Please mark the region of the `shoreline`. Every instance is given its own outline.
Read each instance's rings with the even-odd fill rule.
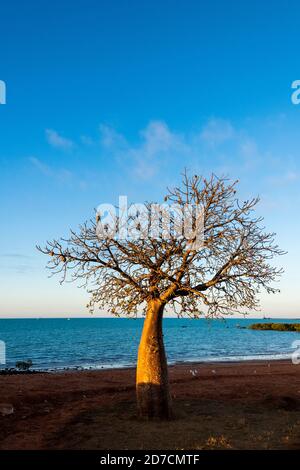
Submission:
[[[136,368],[135,364],[123,366],[119,364],[115,366],[85,367],[78,366],[70,367],[65,367],[54,369],[50,368],[40,369],[31,368],[27,371],[22,371],[18,370],[13,367],[9,368],[0,368],[0,375],[20,375],[41,374],[45,373],[58,374],[68,372],[85,372],[89,371],[93,372],[125,370],[131,370]],[[267,357],[263,357],[240,359],[232,359],[226,358],[218,360],[214,358],[210,360],[201,360],[179,361],[168,363],[168,368],[179,366],[188,366],[223,365],[233,365],[270,362],[288,362],[292,363],[292,357],[272,357],[274,356]]]

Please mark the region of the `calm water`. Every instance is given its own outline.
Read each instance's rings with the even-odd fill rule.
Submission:
[[[85,319],[21,319],[0,320],[0,339],[6,343],[6,367],[13,367],[17,361],[29,359],[33,360],[33,369],[61,369],[65,367],[102,368],[122,367],[136,364],[137,350],[143,319],[111,319],[87,318]],[[300,340],[300,334],[292,332],[254,331],[237,328],[238,325],[245,326],[262,320],[235,319],[207,321],[203,319],[199,320],[179,319],[164,319],[164,328],[166,348],[169,364],[184,361],[201,361],[259,359],[267,358],[272,359],[289,357],[294,350],[292,344],[294,340]],[[274,320],[283,322],[288,320]]]

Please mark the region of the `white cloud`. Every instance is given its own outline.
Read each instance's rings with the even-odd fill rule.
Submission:
[[[203,128],[200,137],[208,146],[214,147],[221,144],[234,138],[236,133],[230,121],[225,120],[221,119],[210,119],[207,123]]]
[[[109,150],[116,158],[119,163],[127,165],[134,174],[140,178],[144,179],[148,179],[155,175],[160,168],[170,161],[175,161],[177,157],[184,158],[190,150],[189,144],[185,141],[185,137],[170,130],[166,123],[162,121],[150,121],[148,125],[139,134],[140,137],[138,142],[134,144],[129,143],[123,135],[118,133],[112,128],[103,125],[100,127],[101,133],[101,142],[104,150]]]
[[[295,171],[288,171],[285,176],[285,177],[288,182],[291,182],[298,181],[300,177],[300,173]]]
[[[53,173],[49,166],[45,164],[35,157],[30,157],[30,159],[29,159],[34,166],[42,173],[47,176],[52,176],[52,172]]]
[[[149,179],[155,176],[159,171],[162,175],[165,169],[168,174],[171,168],[181,171],[185,166],[203,172],[207,168],[209,172],[218,171],[222,168],[227,168],[229,172],[232,167],[244,167],[249,166],[249,159],[258,157],[258,151],[255,141],[242,132],[235,129],[229,121],[218,119],[213,119],[204,124],[202,128],[191,133],[180,133],[173,130],[164,122],[159,120],[149,122],[146,127],[139,132],[139,138],[135,143],[130,142],[113,128],[104,125],[100,126],[102,150],[104,156],[112,158],[122,166],[140,179]]]
[[[136,175],[145,179],[152,177],[160,167],[169,162],[177,160],[179,153],[183,159],[189,151],[189,147],[185,142],[184,137],[170,130],[168,126],[163,122],[159,121],[151,121],[145,129],[140,132],[141,141],[138,145],[130,149],[128,154],[134,162]]]
[[[281,187],[279,186],[284,186],[292,184],[298,182],[300,179],[300,172],[299,172],[292,170],[285,170],[287,171],[281,173],[280,175],[272,176],[269,177],[268,180],[271,184],[271,185]]]
[[[256,142],[254,140],[246,138],[246,139],[242,141],[240,146],[241,150],[241,154],[247,158],[254,159],[252,158],[256,158],[258,153],[257,146]]]
[[[188,132],[179,132],[169,127],[166,122],[159,120],[150,121],[144,128],[139,131],[136,139],[130,140],[114,128],[103,124],[99,126],[100,134],[100,144],[102,161],[107,165],[111,165],[113,171],[119,170],[134,179],[151,180],[160,175],[160,179],[170,179],[172,174],[181,172],[184,167],[203,174],[215,173],[231,175],[233,177],[241,177],[257,170],[263,175],[266,171],[270,174],[271,169],[275,170],[273,184],[280,184],[287,182],[292,182],[298,179],[297,173],[286,170],[295,168],[280,157],[278,164],[274,162],[277,152],[272,148],[267,151],[264,142],[257,138],[256,133],[247,131],[241,127],[237,128],[228,120],[215,118],[207,121],[198,129]],[[79,175],[73,175],[68,170],[54,169],[40,160],[32,157],[32,162],[43,174],[65,181],[72,179],[83,189],[89,184]],[[92,139],[86,135],[80,137],[80,143],[85,146],[85,159],[90,158],[92,167],[95,162],[95,152],[99,152],[99,137]],[[60,136],[57,132],[47,129],[47,137],[51,145],[65,149],[73,147],[73,142]],[[284,171],[280,176],[280,183],[274,179],[284,163]],[[94,168],[94,173],[99,170]]]
[[[11,258],[30,259],[33,257],[28,255],[17,253],[3,253],[5,254],[0,254],[0,257]]]
[[[30,157],[30,161],[34,167],[38,169],[42,174],[46,176],[51,177],[63,183],[65,183],[69,181],[73,178],[73,173],[70,171],[66,169],[61,168],[59,169],[54,169],[37,158],[35,157]]]
[[[71,150],[74,146],[74,142],[71,140],[61,136],[59,133],[54,130],[50,129],[46,129],[46,137],[49,144],[54,147],[63,150]]]
[[[102,124],[99,126],[101,138],[101,143],[105,148],[114,150],[115,149],[120,149],[124,147],[125,149],[128,145],[128,144],[124,136],[123,136],[117,132],[114,128],[104,124]]]
[[[83,134],[80,138],[81,143],[86,146],[90,146],[94,145],[94,142],[92,138],[88,136],[84,135]]]

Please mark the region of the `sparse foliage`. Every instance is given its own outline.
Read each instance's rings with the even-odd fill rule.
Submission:
[[[174,236],[165,241],[162,235],[160,239],[151,238],[119,240],[115,238],[99,239],[96,232],[96,221],[92,220],[80,226],[79,232],[72,231],[69,238],[48,242],[45,248],[37,247],[40,251],[51,256],[49,267],[53,273],[62,273],[62,281],[66,280],[67,272],[71,272],[71,279],[82,281],[82,285],[87,286],[92,297],[88,306],[92,311],[96,306],[107,310],[114,315],[135,315],[138,311],[145,310],[150,299],[159,298],[166,304],[170,304],[178,315],[187,314],[194,317],[203,314],[211,317],[239,312],[245,313],[258,307],[258,293],[263,289],[270,293],[278,291],[273,284],[282,271],[270,263],[273,257],[284,253],[274,242],[274,233],[268,233],[261,224],[263,219],[254,216],[254,210],[259,198],[239,202],[236,197],[236,182],[232,183],[225,178],[217,178],[213,174],[209,180],[198,176],[189,177],[185,172],[181,186],[169,190],[164,199],[180,206],[187,204],[201,204],[204,212],[204,246],[199,250],[191,250],[188,240]]]
[[[27,361],[17,361],[15,365],[17,369],[21,370],[22,371],[28,371],[32,365],[32,360],[28,359]]]

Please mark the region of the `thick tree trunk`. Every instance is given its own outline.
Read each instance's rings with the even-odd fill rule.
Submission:
[[[152,418],[167,419],[171,418],[171,404],[169,388],[167,362],[163,343],[162,324],[163,310],[164,306],[161,301],[154,299],[149,302],[143,328],[138,354],[136,381],[137,400],[139,415],[144,418],[148,419]]]

